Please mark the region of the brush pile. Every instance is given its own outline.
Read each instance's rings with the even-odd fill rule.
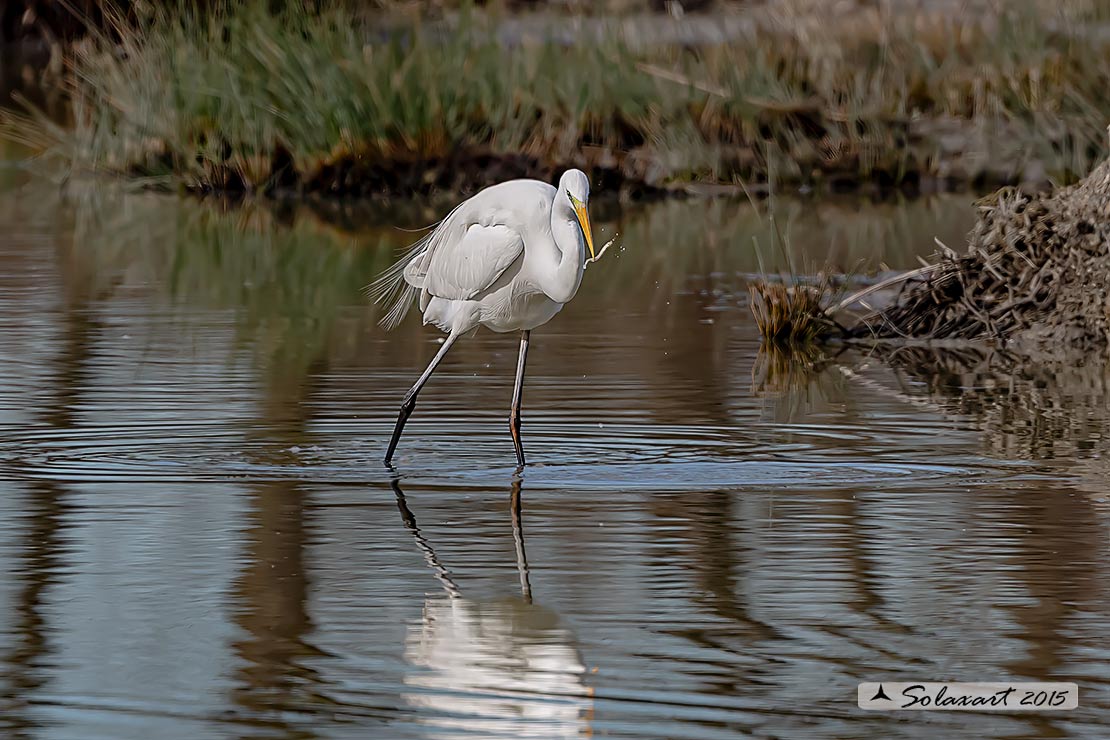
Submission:
[[[891,306],[871,311],[846,331],[849,338],[970,339],[1012,340],[1040,345],[1105,346],[1110,343],[1110,161],[1102,163],[1081,183],[1049,194],[1032,195],[1007,187],[979,202],[980,217],[970,236],[969,252],[963,256],[947,251],[934,268],[906,282]]]

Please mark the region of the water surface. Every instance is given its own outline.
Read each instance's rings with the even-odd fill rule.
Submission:
[[[549,326],[535,332],[525,392],[524,439],[532,465],[517,477],[507,424],[516,338],[483,333],[456,346],[423,394],[390,473],[379,463],[401,396],[438,348],[437,334],[413,321],[385,335],[358,291],[411,235],[395,230],[435,220],[435,208],[397,203],[332,208],[325,222],[308,207],[229,207],[152,195],[67,193],[12,175],[0,200],[0,731],[12,738],[387,738],[1102,737],[1110,712],[1108,507],[1103,456],[1109,416],[1106,367],[1091,359],[1032,365],[995,350],[906,352],[889,365],[855,350],[816,360],[810,373],[761,353],[746,301],[745,276],[758,270],[832,263],[849,272],[912,266],[940,240],[957,246],[973,215],[968,197],[878,205],[861,201],[778,201],[775,226],[745,202],[687,201],[595,209],[600,242],[620,231],[624,247],[589,269],[580,295]],[[917,713],[907,716],[864,713],[855,708],[855,683],[878,680],[1074,680],[1082,686],[1081,710],[1052,716]]]

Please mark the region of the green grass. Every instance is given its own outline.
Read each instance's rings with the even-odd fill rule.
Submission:
[[[495,41],[489,16],[463,13],[451,27],[412,25],[383,37],[349,10],[269,12],[262,1],[203,16],[164,12],[139,29],[121,29],[122,42],[88,42],[74,49],[72,63],[73,125],[58,127],[37,114],[2,114],[0,132],[80,171],[108,172],[193,189],[264,191],[279,187],[354,193],[423,188],[456,176],[480,180],[486,160],[520,155],[523,169],[545,172],[569,165],[612,170],[616,179],[655,185],[692,181],[826,184],[834,180],[893,183],[925,177],[989,183],[1017,180],[1034,168],[1064,182],[1083,174],[1103,149],[1110,112],[1110,47],[1082,27],[1100,12],[1066,0],[1049,10],[1004,11],[985,26],[976,19],[877,15],[850,21],[784,9],[760,17],[761,29],[752,39],[694,48],[633,47],[616,40],[565,47],[541,41],[506,48]]]

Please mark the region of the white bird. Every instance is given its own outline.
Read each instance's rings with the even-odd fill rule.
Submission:
[[[520,437],[520,411],[524,371],[531,330],[548,322],[574,297],[580,285],[586,264],[586,249],[593,259],[594,247],[588,212],[589,180],[583,172],[574,168],[563,173],[557,188],[538,180],[515,180],[488,187],[454,208],[437,226],[367,288],[374,300],[389,306],[382,323],[388,329],[400,323],[417,295],[425,324],[433,324],[449,335],[431,363],[404,397],[396,426],[384,457],[389,465],[405,424],[415,407],[417,395],[456,340],[484,326],[496,332],[521,331],[520,350],[509,424],[519,466],[526,464]]]

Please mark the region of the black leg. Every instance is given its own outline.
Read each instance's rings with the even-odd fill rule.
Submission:
[[[520,349],[510,417],[510,427],[518,463],[521,468],[526,464],[520,436],[520,414],[522,398],[522,388],[529,342],[530,330],[523,330],[521,338]]]
[[[386,465],[390,464],[392,458],[403,430],[404,426],[415,407],[417,396],[449,349],[457,339],[458,335],[450,334],[427,368],[410,390],[406,394],[401,405],[396,426],[388,446],[384,461]]]

